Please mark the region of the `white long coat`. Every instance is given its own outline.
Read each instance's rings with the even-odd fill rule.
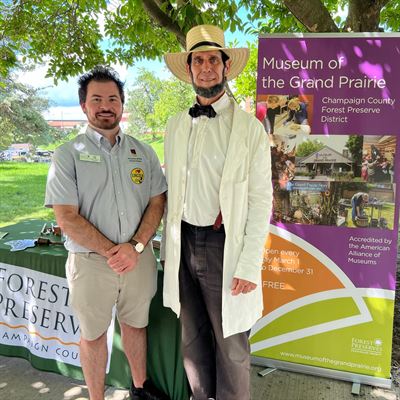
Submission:
[[[232,129],[222,176],[219,195],[220,204],[226,235],[224,251],[222,301],[222,316],[224,337],[249,330],[261,316],[263,307],[262,293],[261,270],[264,246],[268,230],[272,201],[270,148],[267,136],[261,123],[253,116],[243,111],[235,104],[234,107]],[[188,142],[191,125],[191,118],[186,110],[171,118],[168,124],[165,139],[165,169],[168,186],[168,201],[164,232],[164,247],[163,251],[165,259],[164,276],[164,305],[171,308],[179,317],[180,311],[178,272],[180,264],[181,246],[181,221],[183,210],[187,171],[187,156]],[[232,296],[230,288],[234,277],[245,279],[257,284],[257,289],[249,293]]]

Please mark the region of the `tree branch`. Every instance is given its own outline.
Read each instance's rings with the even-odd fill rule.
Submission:
[[[345,28],[347,30],[355,32],[373,32],[380,31],[379,27],[380,15],[381,9],[391,0],[349,0],[348,15],[346,19]]]
[[[283,2],[292,14],[311,32],[338,32],[339,30],[326,7],[322,4],[321,0],[309,0],[305,1],[291,0],[283,0]]]
[[[163,12],[159,7],[160,1],[154,0],[142,0],[142,4],[144,9],[149,15],[149,17],[153,20],[160,26],[166,29],[175,35],[178,41],[184,49],[186,46],[186,38],[184,33],[177,23],[168,15]]]
[[[376,1],[372,1],[371,3],[375,3],[371,5],[375,7],[375,8],[380,10],[390,2],[392,0],[374,0]]]

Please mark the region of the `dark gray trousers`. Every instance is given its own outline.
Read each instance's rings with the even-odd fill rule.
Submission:
[[[193,395],[193,400],[205,400],[212,398],[219,400],[250,400],[250,351],[248,339],[248,332],[237,334],[224,339],[222,331],[222,292],[223,258],[225,235],[223,225],[219,231],[215,231],[210,227],[198,227],[182,222],[182,229],[181,238],[182,242],[181,263],[179,272],[182,334],[182,350],[185,369]]]

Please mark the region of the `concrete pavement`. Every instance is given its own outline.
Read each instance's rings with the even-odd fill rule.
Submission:
[[[265,368],[253,366],[251,371],[252,389],[252,400],[376,400],[400,400],[400,388],[392,384],[392,389],[385,389],[362,385],[359,396],[351,394],[352,384],[348,382],[277,370],[263,377],[257,374]],[[0,356],[0,400],[89,400],[87,389],[83,382],[74,380],[54,373],[43,372],[32,368],[29,362],[23,359]],[[113,388],[107,388],[105,400],[122,400],[129,399],[128,390],[120,390]]]

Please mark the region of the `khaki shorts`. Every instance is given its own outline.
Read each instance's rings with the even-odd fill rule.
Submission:
[[[112,309],[116,305],[118,321],[137,328],[147,327],[150,303],[157,290],[157,275],[156,262],[151,245],[146,247],[140,256],[138,264],[135,269],[125,274],[119,275],[108,266],[106,258],[96,253],[69,253],[66,265],[66,272],[70,293],[70,303],[79,321],[81,336],[87,340],[94,340],[101,336],[107,330],[112,318]]]

